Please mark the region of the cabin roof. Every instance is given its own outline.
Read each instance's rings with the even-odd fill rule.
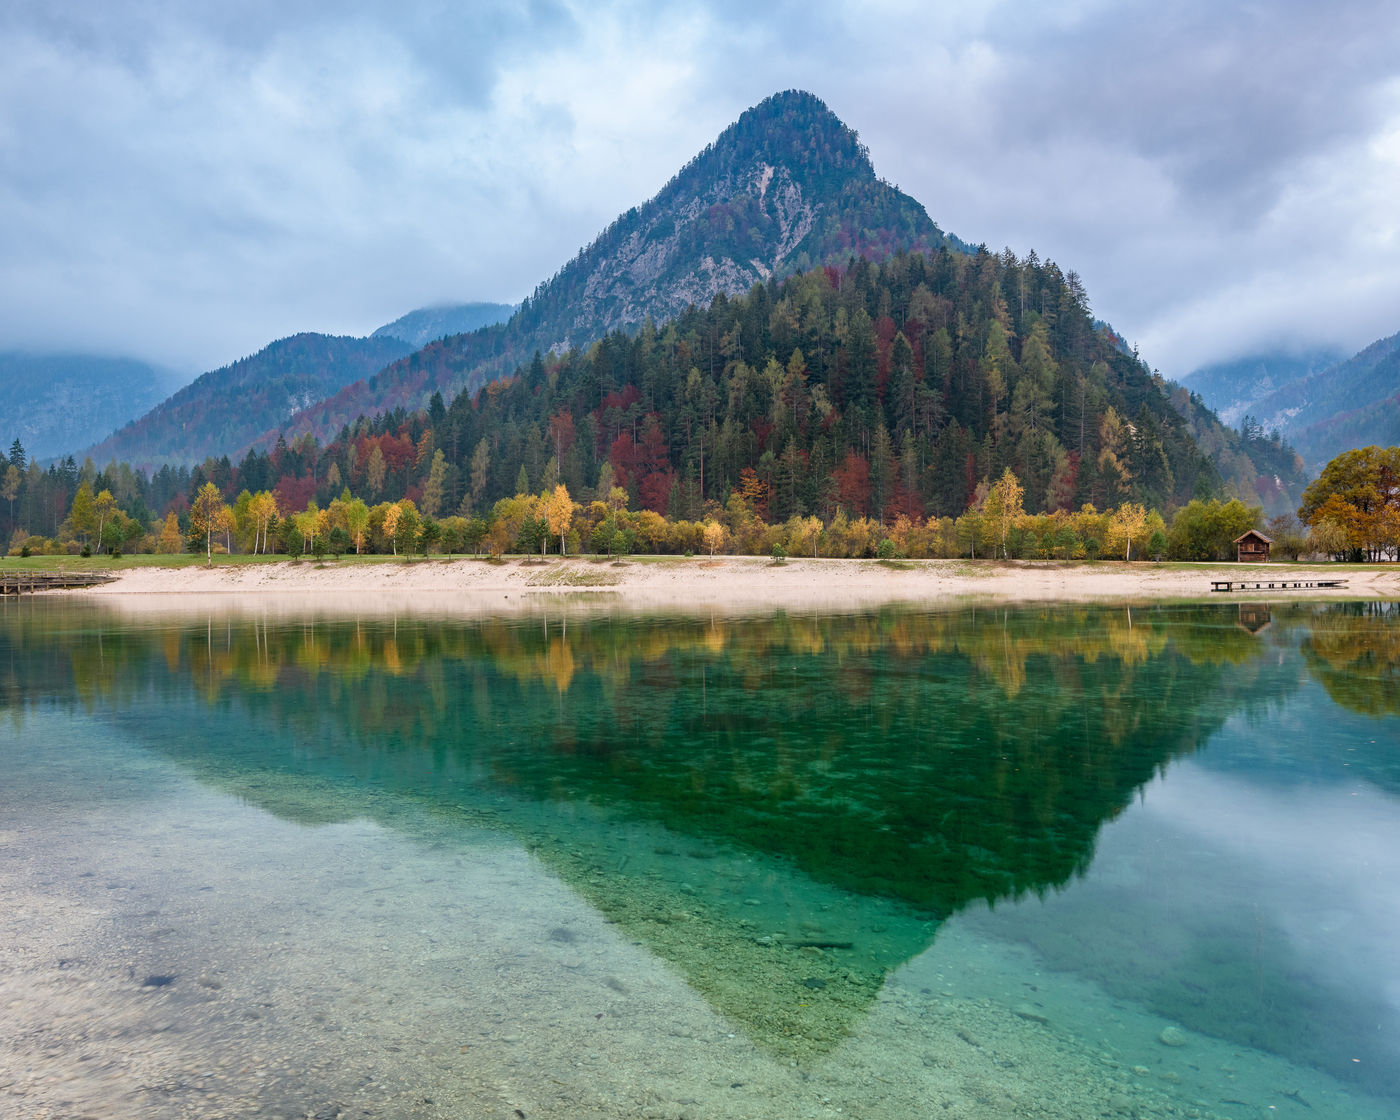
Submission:
[[[1257,538],[1264,543],[1269,544],[1273,543],[1272,539],[1255,529],[1250,529],[1232,542],[1238,544],[1251,537]]]

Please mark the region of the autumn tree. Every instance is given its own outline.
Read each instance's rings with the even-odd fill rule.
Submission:
[[[213,482],[205,482],[198,492],[190,510],[190,525],[192,534],[204,534],[206,542],[206,560],[212,563],[212,535],[223,527],[221,516],[224,505],[222,496]]]
[[[397,540],[399,523],[403,513],[402,507],[395,503],[387,506],[384,511],[382,522],[382,531],[385,538],[390,542],[393,554],[397,556]]]
[[[96,521],[93,509],[94,499],[91,487],[87,482],[83,482],[78,488],[73,500],[68,519],[73,531],[87,540],[95,530]]]
[[[446,457],[440,448],[433,451],[428,476],[424,486],[420,502],[421,511],[428,517],[435,517],[442,508],[447,469]]]
[[[550,534],[558,534],[560,541],[560,552],[563,556],[566,552],[565,537],[573,517],[573,502],[564,483],[557,483],[545,503],[545,516]],[[542,554],[544,549],[542,542]]]
[[[984,510],[986,518],[990,523],[1001,548],[1004,558],[1008,556],[1007,539],[1011,528],[1024,513],[1022,502],[1024,489],[1014,472],[1008,467],[988,492]]]
[[[117,504],[110,490],[104,489],[97,494],[92,503],[92,517],[95,527],[97,542],[96,548],[98,552],[102,552],[102,545],[105,528],[110,524],[117,509]]]
[[[156,551],[161,554],[178,554],[182,549],[183,542],[178,518],[174,511],[167,513],[156,547]]]
[[[361,554],[369,521],[369,510],[363,499],[356,498],[345,504],[344,511],[345,527],[351,541],[355,547],[357,555]]]
[[[1144,538],[1148,520],[1148,512],[1140,503],[1124,502],[1110,516],[1108,542],[1112,547],[1123,546],[1125,561],[1131,560],[1133,542]]]
[[[249,503],[249,514],[254,524],[254,554],[267,551],[269,526],[280,516],[276,496],[272,492],[264,490],[252,496]]]
[[[1375,445],[1347,451],[1331,460],[1304,493],[1299,515],[1313,530],[1316,538],[1334,546],[1322,550],[1337,555],[1338,527],[1346,531],[1348,550],[1362,552],[1374,561],[1400,547],[1400,463],[1400,447],[1382,448]],[[1327,528],[1319,530],[1323,522],[1328,522]]]

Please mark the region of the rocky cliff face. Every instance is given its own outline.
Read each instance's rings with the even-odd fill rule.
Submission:
[[[787,167],[758,160],[743,173],[709,185],[700,195],[675,202],[642,227],[631,230],[615,251],[594,261],[576,311],[569,322],[570,331],[609,330],[638,324],[648,318],[665,319],[692,305],[707,306],[718,293],[737,294],[784,271],[783,266],[814,228],[822,200],[807,197]],[[696,260],[693,251],[694,234],[700,226],[713,226],[715,210],[731,223],[737,217],[762,235],[754,240],[752,256],[706,252]],[[565,348],[571,340],[563,337],[555,345]]]
[[[522,309],[523,320],[540,332],[546,348],[566,348],[616,329],[671,317],[692,304],[704,307],[718,294],[735,295],[760,282],[854,254],[880,259],[899,249],[930,249],[957,243],[942,232],[919,203],[878,179],[860,140],[816,96],[788,90],[749,110],[647,203],[624,214],[553,278],[540,286]]]

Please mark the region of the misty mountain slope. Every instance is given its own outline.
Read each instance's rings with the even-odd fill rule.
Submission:
[[[1252,415],[1267,428],[1284,426],[1273,417],[1260,417],[1260,402],[1291,383],[1328,369],[1345,358],[1346,353],[1332,349],[1320,349],[1298,353],[1275,352],[1252,355],[1231,361],[1198,368],[1180,380],[1201,397],[1208,406],[1216,411],[1222,421],[1236,428],[1246,414]]]
[[[1281,420],[1280,426],[1314,470],[1345,450],[1374,443],[1386,445],[1400,443],[1400,424],[1396,424],[1400,393],[1400,333],[1378,341],[1344,362],[1284,386],[1257,403],[1261,414]]]
[[[232,454],[271,427],[275,427],[299,409],[379,369],[409,351],[409,344],[395,337],[355,338],[303,333],[271,343],[256,354],[207,373],[87,451],[101,465],[113,460],[130,462],[134,467],[153,467],[163,463],[194,464],[209,456]]]
[[[41,355],[11,352],[0,354],[0,383],[4,404],[0,408],[0,434],[6,447],[17,437],[28,455],[41,459],[63,455],[100,438],[158,403],[181,382],[176,374],[133,359],[76,355]]]
[[[397,407],[422,408],[435,390],[448,396],[509,373],[534,352],[586,345],[613,330],[670,318],[692,304],[706,307],[717,294],[736,295],[760,282],[826,263],[844,263],[853,255],[883,260],[897,251],[967,246],[942,232],[918,202],[877,177],[859,137],[811,93],[790,91],[774,95],[747,112],[690,162],[652,200],[623,214],[552,278],[541,284],[507,323],[430,345],[374,376],[298,414],[286,427],[288,437],[307,430],[327,439],[353,420]],[[259,442],[269,447],[278,433],[269,430]]]
[[[505,322],[516,309],[509,304],[476,302],[464,304],[444,305],[417,309],[375,330],[370,337],[376,338],[389,337],[401,339],[416,350],[436,339],[470,332],[482,327]]]
[[[1182,381],[1233,426],[1250,414],[1265,431],[1276,429],[1295,446],[1313,472],[1345,450],[1374,443],[1385,445],[1400,443],[1400,338],[1399,334],[1377,341],[1350,358],[1319,351],[1298,356],[1264,355],[1204,368],[1187,376]]]

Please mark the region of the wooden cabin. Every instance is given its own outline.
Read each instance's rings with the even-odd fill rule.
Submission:
[[[1233,542],[1237,547],[1237,562],[1261,562],[1269,560],[1270,548],[1272,540],[1256,530],[1251,529]]]

